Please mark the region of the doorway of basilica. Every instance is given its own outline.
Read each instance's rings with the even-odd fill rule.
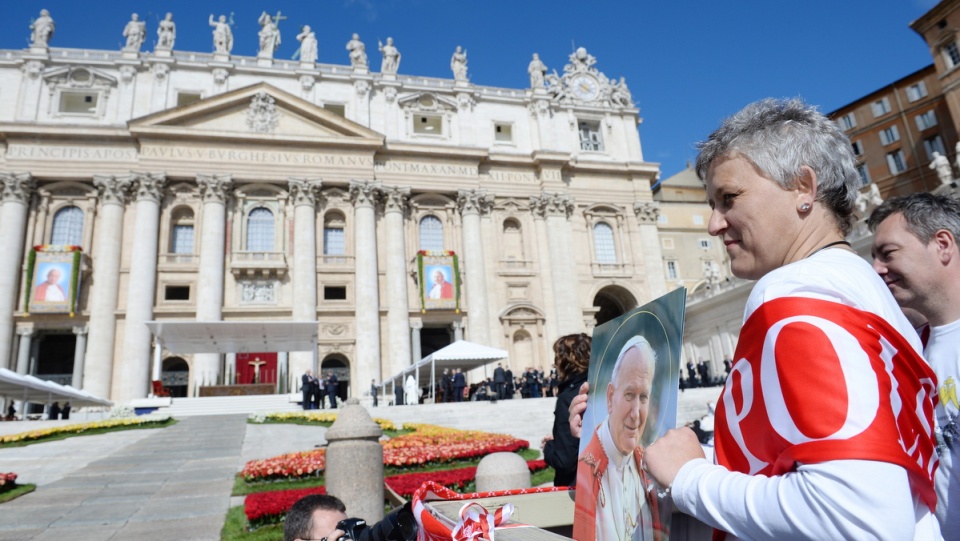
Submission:
[[[43,332],[37,337],[34,369],[33,374],[40,379],[47,380],[63,385],[71,385],[72,381],[77,337],[69,329],[64,332]]]
[[[421,358],[424,358],[437,351],[453,343],[453,331],[449,324],[435,327],[425,325],[420,331],[421,353]]]
[[[349,397],[350,381],[350,371],[349,362],[343,355],[337,354],[330,354],[324,358],[321,364],[320,372],[325,379],[330,372],[336,375],[338,382],[338,390],[337,394],[338,402],[343,402]]]
[[[186,397],[188,392],[189,372],[189,365],[182,357],[170,357],[163,360],[161,374],[161,379],[163,386],[169,390],[172,398]]]
[[[613,285],[602,288],[596,295],[592,304],[599,309],[595,315],[596,325],[599,326],[637,307],[638,303],[633,295],[623,287]]]

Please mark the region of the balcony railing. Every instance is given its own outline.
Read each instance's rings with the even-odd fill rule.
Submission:
[[[350,267],[354,265],[354,257],[346,255],[318,255],[318,266]]]
[[[232,253],[231,262],[231,271],[236,276],[243,276],[254,277],[258,276],[267,277],[281,277],[285,275],[287,271],[286,255],[282,252],[238,251]]]
[[[626,264],[620,263],[597,263],[595,262],[591,264],[593,274],[596,276],[623,275],[627,274]]]
[[[522,274],[534,272],[534,262],[526,260],[507,259],[499,260],[499,265],[498,269],[500,273],[505,273],[509,274],[518,273]]]
[[[196,265],[198,261],[198,256],[193,254],[165,253],[167,254],[160,254],[160,258],[159,263],[162,265]]]

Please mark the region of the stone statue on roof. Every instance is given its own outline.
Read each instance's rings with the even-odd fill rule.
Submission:
[[[365,49],[365,45],[359,38],[358,34],[354,33],[350,41],[345,45],[349,53],[349,58],[353,68],[368,68],[368,58]]]
[[[214,17],[211,13],[209,19],[210,26],[214,27],[213,38],[214,52],[221,54],[228,54],[232,51],[233,43],[233,36],[232,31],[225,15],[221,15],[215,22]]]
[[[174,22],[172,13],[167,12],[165,18],[160,21],[157,31],[158,39],[156,47],[158,49],[162,49],[169,50],[173,49],[176,36],[176,26]]]
[[[133,13],[130,20],[126,25],[123,31],[123,35],[126,39],[126,43],[122,50],[129,51],[139,51],[146,37],[145,21],[140,21],[137,13]]]
[[[31,47],[47,47],[53,35],[55,27],[55,23],[47,9],[41,9],[39,17],[30,24],[31,34]]]
[[[545,76],[547,71],[547,67],[540,59],[537,53],[533,53],[533,57],[528,66],[528,73],[530,77],[530,84],[533,89],[543,88],[545,83]]]

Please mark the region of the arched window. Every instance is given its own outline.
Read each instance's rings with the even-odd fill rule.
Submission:
[[[246,250],[253,252],[270,252],[274,251],[274,233],[275,223],[273,213],[268,209],[261,206],[250,211],[247,221],[247,235]]]
[[[343,215],[337,211],[332,211],[327,213],[324,220],[323,241],[323,255],[345,255],[345,220]]]
[[[53,220],[50,244],[55,245],[80,245],[82,241],[84,214],[82,210],[75,206],[66,206],[55,213]]]
[[[192,210],[188,208],[182,208],[176,210],[173,214],[171,221],[170,252],[174,254],[193,254],[194,250],[194,215]]]
[[[440,251],[444,250],[443,232],[443,225],[440,219],[435,216],[429,215],[422,218],[420,222],[420,249],[430,251]]]
[[[613,231],[611,227],[605,222],[597,222],[594,227],[594,237],[595,259],[597,263],[608,264],[613,264],[617,262]]]
[[[503,222],[503,255],[505,260],[524,260],[524,254],[521,225],[517,220],[510,218]]]
[[[534,353],[533,343],[530,334],[525,331],[517,331],[513,337],[513,353],[517,359],[522,359],[529,365],[536,365],[535,352]]]

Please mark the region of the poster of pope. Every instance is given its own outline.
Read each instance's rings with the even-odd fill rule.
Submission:
[[[451,252],[420,252],[418,256],[419,281],[421,305],[424,310],[447,310],[459,308],[459,282],[457,256]]]
[[[578,465],[573,538],[582,541],[668,540],[671,513],[669,499],[658,499],[656,486],[642,469],[643,449],[676,425],[682,331],[686,291],[681,288],[604,324],[594,330],[588,379],[590,390],[583,419]]]
[[[27,302],[27,311],[37,313],[72,313],[79,284],[70,283],[73,278],[78,278],[79,274],[74,271],[74,266],[79,264],[78,251],[45,250],[41,249],[33,251],[32,257],[33,265]]]

